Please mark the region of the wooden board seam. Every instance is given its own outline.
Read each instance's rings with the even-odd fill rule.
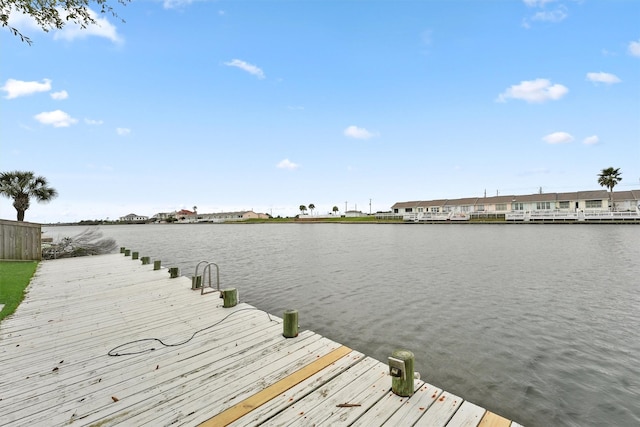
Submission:
[[[233,422],[272,399],[330,365],[352,351],[351,349],[345,346],[341,346],[323,356],[301,369],[242,401],[204,422],[200,424],[200,427],[224,426]]]

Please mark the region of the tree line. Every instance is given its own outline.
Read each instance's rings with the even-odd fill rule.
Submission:
[[[306,214],[307,209],[311,211],[311,215],[313,215],[313,212],[316,207],[315,206],[312,202],[308,206],[302,205],[299,206],[299,210],[300,210],[302,214]],[[335,215],[339,210],[340,209],[336,206],[333,206],[332,211]]]

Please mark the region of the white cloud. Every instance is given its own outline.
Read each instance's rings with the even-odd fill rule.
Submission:
[[[35,19],[30,15],[17,11],[13,6],[9,10],[9,17],[8,21],[9,25],[19,30],[24,33],[26,30],[32,31],[36,30],[42,31],[41,27],[37,23]]]
[[[131,133],[131,129],[127,128],[116,128],[116,133],[120,136],[126,136],[130,134]]]
[[[566,8],[562,6],[560,6],[554,10],[550,11],[541,11],[534,14],[531,18],[531,20],[536,21],[557,23],[563,21],[568,15]]]
[[[497,97],[497,102],[505,102],[510,98],[523,100],[530,103],[541,103],[550,100],[558,100],[568,93],[568,88],[560,84],[552,84],[548,79],[536,79],[531,81],[522,81],[520,84],[511,86],[504,92]]]
[[[7,92],[6,99],[13,99],[18,97],[25,96],[40,92],[45,92],[51,90],[51,80],[47,79],[43,79],[42,82],[32,81],[24,81],[12,79],[8,79],[3,87],[0,89]]]
[[[277,168],[284,169],[293,170],[297,169],[301,166],[297,164],[292,162],[288,159],[283,159],[283,160],[279,162],[276,166]]]
[[[80,38],[84,38],[90,36],[94,36],[106,38],[115,43],[121,43],[123,40],[117,33],[116,27],[110,23],[107,19],[102,17],[92,10],[88,9],[89,14],[96,23],[88,25],[84,29],[78,24],[66,20],[66,25],[60,30],[56,30],[54,33],[54,40],[61,39],[71,41]],[[67,13],[59,9],[59,13],[64,21],[67,15]]]
[[[253,75],[254,75],[260,79],[264,79],[265,75],[263,71],[258,67],[254,65],[238,59],[234,59],[231,61],[223,63],[226,65],[239,68]]]
[[[61,90],[63,91],[54,92],[50,94],[51,98],[55,100],[63,100],[68,98],[68,94],[66,90]]]
[[[555,1],[557,0],[523,0],[523,1],[527,6],[532,7],[544,7],[545,3],[550,3]]]
[[[117,43],[122,41],[121,37],[117,34],[117,29],[103,17],[89,8],[87,8],[89,14],[96,23],[88,25],[86,28],[82,29],[80,25],[74,23],[68,19],[68,13],[61,8],[57,8],[60,17],[66,25],[60,30],[54,28],[50,30],[55,40],[59,39],[70,40],[83,37],[92,36],[105,37]],[[29,31],[36,31],[43,32],[42,27],[29,15],[18,12],[13,9],[10,14],[9,24],[22,32]]]
[[[345,136],[357,139],[368,139],[378,135],[375,133],[373,133],[364,128],[361,128],[354,125],[350,125],[352,126],[347,127],[343,132]]]
[[[84,122],[88,125],[102,125],[103,123],[103,121],[102,120],[86,119],[85,117]]]
[[[63,111],[59,110],[48,112],[44,112],[37,114],[34,118],[42,124],[51,125],[55,127],[68,127],[73,124],[77,123],[78,120],[73,118],[67,113]]]
[[[631,41],[628,46],[628,50],[629,54],[633,56],[640,57],[640,40],[636,41]]]
[[[542,138],[544,141],[550,144],[555,144],[568,143],[573,141],[574,137],[568,133],[564,132],[554,132]]]
[[[557,0],[523,0],[523,1],[527,7],[541,9],[529,17],[523,19],[522,26],[526,28],[531,28],[531,22],[533,21],[554,23],[558,23],[564,20],[568,17],[568,8],[563,4],[559,4],[552,8],[546,8],[547,4],[553,3]]]
[[[163,3],[163,8],[168,9],[172,9],[177,8],[191,4],[194,0],[164,0]]]
[[[595,145],[595,144],[599,143],[599,138],[597,135],[593,135],[588,137],[583,140],[583,144],[588,145]]]
[[[612,84],[622,82],[616,75],[608,73],[600,72],[591,72],[586,75],[587,80],[592,82],[599,83]]]

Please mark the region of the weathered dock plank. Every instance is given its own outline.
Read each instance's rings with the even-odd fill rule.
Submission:
[[[415,381],[415,394],[409,398],[393,395],[387,365],[310,331],[301,331],[297,338],[284,338],[282,320],[244,303],[225,309],[217,293],[202,294],[191,290],[191,281],[186,277],[170,278],[167,269],[156,270],[121,254],[103,256],[47,261],[41,263],[27,291],[27,296],[15,313],[0,324],[0,426],[123,425],[245,426],[318,425],[352,425],[359,426],[394,425],[507,427],[510,421],[420,380]]]
[[[511,421],[505,418],[491,412],[487,411],[480,422],[478,427],[511,427]],[[514,427],[516,427],[514,423]]]
[[[470,402],[465,401],[447,424],[447,427],[476,427],[484,415],[486,410]]]
[[[212,369],[228,369],[230,364],[241,363],[251,357],[260,358],[260,352],[274,344],[274,336],[280,328],[272,323],[270,335],[268,329],[261,328],[246,336],[234,337],[212,341],[210,346],[206,351],[207,341],[196,340],[188,345],[179,353],[163,348],[150,353],[122,358],[97,357],[77,366],[63,367],[48,377],[37,390],[37,394],[29,396],[19,393],[24,389],[17,389],[14,395],[7,396],[28,405],[23,411],[33,414],[41,408],[45,413],[47,409],[56,408],[59,413],[68,407],[71,414],[76,406],[75,401],[87,402],[80,412],[75,411],[77,417],[85,416],[105,406],[113,406],[111,396],[116,396],[120,399],[128,397],[127,403],[132,403],[146,396],[157,392],[157,388],[167,383],[179,386],[189,379],[196,381]],[[180,371],[184,379],[176,378],[176,370]],[[206,356],[208,364],[204,366],[201,362]],[[307,341],[303,339],[299,344],[304,345]],[[242,329],[232,330],[239,333]],[[312,334],[308,334],[311,338],[315,338]],[[75,398],[70,402],[69,397]]]
[[[388,368],[374,359],[368,357],[344,372],[303,399],[264,423],[265,426],[281,426],[294,424],[303,425],[313,425],[317,423],[339,411],[343,413],[345,409],[357,411],[363,407],[356,406],[338,407],[337,405],[361,404],[358,400],[359,395],[367,389],[376,387],[378,379],[386,375]],[[379,384],[378,388],[384,396],[390,389],[390,383],[387,377],[386,386]]]
[[[352,352],[341,358],[321,371],[280,394],[229,425],[234,427],[245,426],[255,426],[268,419],[299,401],[312,392],[318,389],[361,360],[364,356],[360,353],[356,351]]]
[[[414,426],[421,427],[441,427],[446,426],[449,421],[462,404],[463,403],[463,399],[448,392],[443,391],[432,404],[421,418],[420,417]]]
[[[413,425],[418,421],[438,398],[442,392],[441,389],[427,383],[424,383],[420,388],[416,388],[415,394],[409,399],[407,399],[406,403],[397,411],[393,415],[387,422],[389,426],[398,425]]]
[[[349,348],[342,346],[308,364],[303,368],[275,383],[267,387],[265,387],[229,408],[202,424],[204,426],[228,425],[281,394],[339,360],[352,351]]]

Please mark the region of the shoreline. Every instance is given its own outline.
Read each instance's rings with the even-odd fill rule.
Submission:
[[[343,220],[328,220],[320,219],[316,220],[310,219],[301,220],[297,219],[291,219],[289,220],[254,220],[221,222],[169,223],[143,223],[101,222],[59,223],[42,223],[41,226],[46,227],[73,226],[108,226],[131,225],[181,225],[185,226],[190,225],[244,225],[267,224],[337,224],[360,225],[529,225],[533,224],[542,225],[554,224],[577,225],[596,225],[600,224],[607,225],[636,225],[640,224],[640,220],[635,219],[631,220],[610,220],[588,221],[551,221],[547,220],[531,221],[519,221],[491,220],[485,221],[481,220],[459,221],[422,221],[418,222],[398,220],[399,221],[387,220],[359,220],[355,221]]]

